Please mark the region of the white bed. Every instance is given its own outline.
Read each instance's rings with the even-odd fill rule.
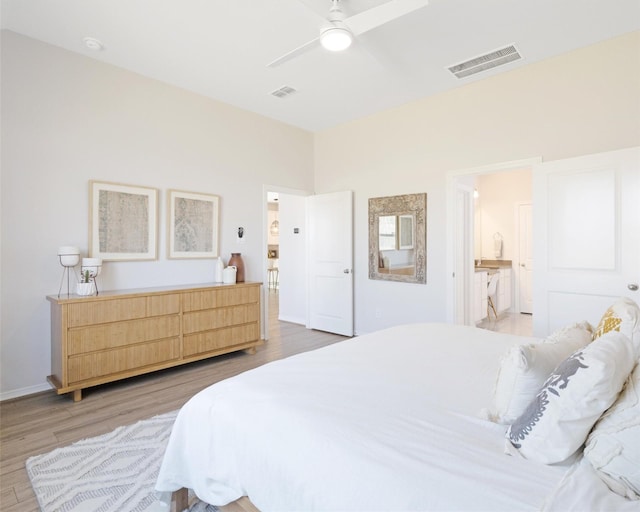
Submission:
[[[371,511],[375,510],[468,511],[585,510],[585,504],[598,503],[598,510],[639,510],[638,504],[613,493],[595,476],[587,489],[575,484],[576,467],[572,459],[561,464],[547,465],[505,454],[505,426],[481,419],[492,405],[494,388],[501,358],[509,347],[531,343],[539,340],[466,327],[443,324],[413,324],[387,329],[265,365],[214,385],[195,395],[179,412],[156,485],[167,503],[173,490],[191,488],[202,501],[221,506],[246,495],[260,511]],[[589,466],[581,469],[579,483],[590,479]]]

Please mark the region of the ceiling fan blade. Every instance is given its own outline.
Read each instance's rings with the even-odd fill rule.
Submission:
[[[344,24],[357,36],[391,21],[428,5],[428,0],[392,0],[383,4],[354,15],[344,20]]]
[[[267,67],[276,67],[308,51],[318,44],[320,38],[317,37],[300,46],[276,59],[268,64]]]

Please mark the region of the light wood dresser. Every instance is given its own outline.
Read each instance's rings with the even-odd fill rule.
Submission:
[[[260,337],[260,283],[248,282],[235,284],[212,284],[101,292],[95,296],[48,296],[51,306],[51,346],[52,374],[47,379],[59,394],[73,392],[74,402],[82,399],[82,389],[239,350],[255,353],[255,348],[263,343]]]

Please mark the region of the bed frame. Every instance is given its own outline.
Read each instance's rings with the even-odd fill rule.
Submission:
[[[188,507],[188,489],[184,487],[172,493],[170,512],[181,512],[185,511]]]

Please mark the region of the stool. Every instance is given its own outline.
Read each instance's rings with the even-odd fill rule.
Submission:
[[[267,269],[268,271],[268,288],[271,289],[271,288],[275,289],[278,287],[279,281],[279,272],[278,267],[274,267]]]

